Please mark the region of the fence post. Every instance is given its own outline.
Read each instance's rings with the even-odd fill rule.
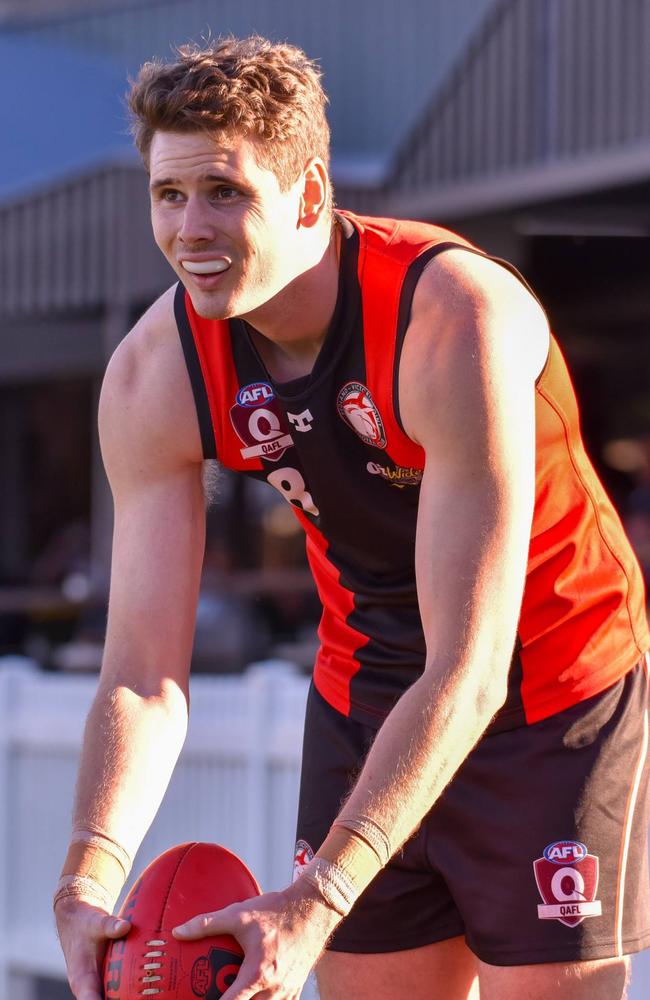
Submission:
[[[12,678],[6,669],[0,669],[0,997],[8,997],[9,977],[9,957],[7,951],[7,853],[8,799],[8,784],[7,779],[9,744],[9,733],[8,688]]]
[[[249,665],[244,676],[249,710],[247,723],[250,728],[250,753],[247,771],[246,790],[247,824],[245,846],[242,842],[242,851],[263,890],[268,889],[270,861],[264,832],[273,824],[272,812],[275,807],[267,795],[269,757],[274,735],[270,730],[271,726],[283,724],[283,720],[273,708],[278,702],[277,692],[279,684],[295,682],[300,673],[294,664],[283,660],[270,660]],[[301,995],[302,1000],[318,1000],[318,993],[314,974],[310,974]]]
[[[272,821],[269,811],[273,809],[273,803],[268,800],[268,761],[270,753],[270,727],[277,724],[276,714],[272,710],[274,695],[278,685],[295,677],[297,668],[286,660],[269,660],[251,664],[244,675],[247,695],[250,757],[248,762],[246,780],[246,810],[247,820],[245,841],[242,845],[242,852],[263,889],[268,889],[269,879],[269,857],[265,831],[270,828]]]
[[[10,862],[9,851],[11,818],[13,811],[10,799],[10,762],[14,732],[14,719],[20,696],[20,688],[28,674],[33,673],[36,667],[32,660],[17,656],[0,657],[0,1000],[34,1000],[32,983],[28,977],[12,973],[11,938],[9,924],[10,907],[9,902],[9,880],[8,875]]]

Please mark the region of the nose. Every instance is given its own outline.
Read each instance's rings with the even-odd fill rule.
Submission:
[[[213,240],[214,235],[214,229],[210,221],[208,207],[199,197],[189,196],[184,206],[178,234],[178,238],[183,244],[190,245]]]

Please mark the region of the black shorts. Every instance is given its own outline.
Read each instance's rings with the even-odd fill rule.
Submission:
[[[330,949],[360,954],[404,950],[463,935],[472,951],[484,962],[495,965],[516,965],[598,959],[634,952],[650,946],[650,913],[648,885],[648,674],[643,662],[610,689],[536,724],[484,736],[412,837],[368,887],[330,941]],[[318,849],[355,779],[376,731],[339,714],[311,687],[307,710],[299,815],[296,871]]]

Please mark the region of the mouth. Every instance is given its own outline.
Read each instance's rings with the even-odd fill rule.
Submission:
[[[203,260],[199,261],[185,260],[180,261],[182,267],[188,272],[195,275],[212,275],[224,272],[231,266],[231,261],[226,258],[217,258],[210,260]]]

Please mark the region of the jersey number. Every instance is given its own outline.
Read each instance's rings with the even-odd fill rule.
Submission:
[[[306,485],[302,476],[298,470],[290,467],[286,467],[272,471],[267,477],[268,482],[276,488],[285,498],[288,502],[317,517],[319,513],[311,495],[306,489]]]

